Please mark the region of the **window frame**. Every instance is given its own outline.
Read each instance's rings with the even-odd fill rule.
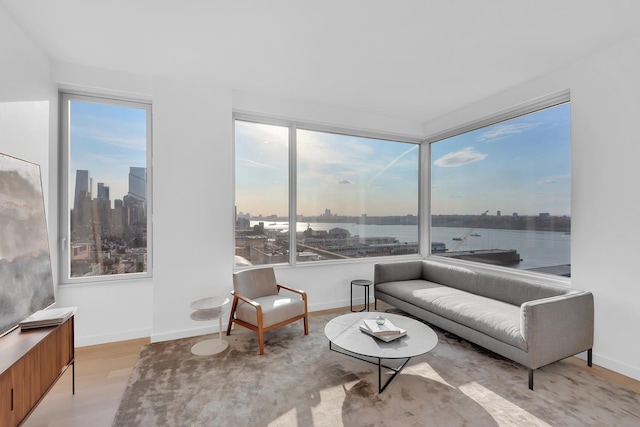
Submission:
[[[296,254],[297,240],[294,233],[297,228],[297,130],[304,130],[350,136],[413,144],[417,145],[419,150],[418,171],[418,200],[417,204],[418,230],[418,253],[413,254],[369,257],[298,262],[295,256],[290,256],[287,263],[265,264],[272,266],[306,267],[335,264],[371,262],[380,262],[394,260],[420,259],[424,257],[423,231],[425,227],[421,224],[424,213],[421,209],[423,205],[423,169],[420,163],[425,150],[422,138],[413,137],[402,135],[335,126],[309,121],[302,121],[239,111],[234,111],[232,115],[233,139],[234,148],[233,153],[234,157],[233,180],[234,206],[236,206],[235,187],[236,178],[235,157],[235,121],[241,121],[269,125],[289,127],[289,234],[295,236],[289,239],[289,254]],[[234,263],[233,267],[234,271],[250,268],[256,268],[265,265],[239,266]],[[234,243],[237,236],[234,230]],[[235,224],[235,217],[232,222]]]
[[[465,267],[477,271],[497,272],[508,276],[557,284],[569,287],[572,278],[533,271],[458,259],[434,255],[431,250],[432,226],[431,203],[431,170],[432,164],[431,145],[442,140],[470,132],[475,130],[539,111],[548,108],[571,102],[570,89],[564,90],[545,95],[517,105],[513,107],[504,109],[489,115],[480,117],[467,122],[433,134],[424,139],[425,148],[424,153],[424,162],[421,169],[425,174],[426,179],[429,185],[425,186],[425,204],[424,209],[428,214],[425,223],[425,231],[426,237],[424,249],[427,253],[424,258],[437,262]]]
[[[110,96],[101,94],[80,92],[69,90],[60,90],[59,95],[59,133],[60,137],[59,144],[60,161],[59,178],[60,187],[59,202],[59,239],[60,243],[59,252],[59,277],[61,285],[78,284],[90,284],[100,282],[112,282],[152,278],[153,274],[153,166],[152,103],[148,100]],[[146,110],[146,190],[145,201],[147,213],[147,271],[143,272],[109,275],[71,277],[71,243],[69,191],[70,179],[70,137],[69,133],[70,121],[70,101],[81,101],[141,109]]]

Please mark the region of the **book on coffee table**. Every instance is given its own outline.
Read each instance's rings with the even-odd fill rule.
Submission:
[[[396,326],[387,319],[384,319],[384,323],[380,324],[374,319],[364,319],[363,323],[360,327],[361,331],[387,342],[388,342],[406,335],[406,330],[403,329]]]
[[[407,331],[403,329],[399,330],[402,331],[398,333],[382,335],[373,333],[370,329],[365,326],[361,325],[360,328],[361,331],[385,342],[389,342],[399,338],[407,335]]]
[[[372,334],[378,336],[385,335],[394,335],[402,333],[404,330],[394,325],[389,319],[384,319],[384,324],[378,324],[376,319],[364,319],[363,321],[364,325]]]

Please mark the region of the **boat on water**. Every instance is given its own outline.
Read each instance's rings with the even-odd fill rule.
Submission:
[[[477,233],[472,233],[474,234],[470,234],[470,236],[475,237],[480,237],[481,235]]]
[[[462,241],[462,238],[458,237],[455,237],[451,240],[458,241]]]

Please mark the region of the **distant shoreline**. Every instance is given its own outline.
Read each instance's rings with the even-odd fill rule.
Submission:
[[[571,216],[555,216],[542,214],[535,216],[523,216],[455,215],[432,215],[431,220],[432,227],[484,228],[490,229],[550,231],[570,233],[571,229]],[[348,223],[368,225],[418,225],[418,217],[414,215],[398,216],[339,216],[335,215],[329,216],[319,215],[321,216],[304,216],[298,219],[297,223]],[[271,216],[267,217],[253,217],[250,221],[266,222],[287,222],[288,218]]]

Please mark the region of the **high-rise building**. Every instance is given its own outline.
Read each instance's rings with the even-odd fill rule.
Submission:
[[[76,180],[74,192],[74,207],[71,213],[72,219],[72,229],[88,226],[91,222],[91,181],[88,170],[76,170]]]
[[[108,201],[110,200],[109,193],[109,186],[105,186],[104,183],[98,183],[97,186],[97,198],[102,200],[106,200]]]
[[[130,167],[129,180],[129,191],[128,195],[142,201],[146,201],[146,168],[140,167]]]
[[[123,197],[123,204],[130,209],[130,222],[135,223],[142,224],[146,223],[146,168],[138,167],[130,167],[129,180],[129,191],[127,195]]]
[[[90,187],[89,170],[76,170],[76,178],[74,196],[74,210],[78,211],[79,206],[86,197],[91,198]]]

